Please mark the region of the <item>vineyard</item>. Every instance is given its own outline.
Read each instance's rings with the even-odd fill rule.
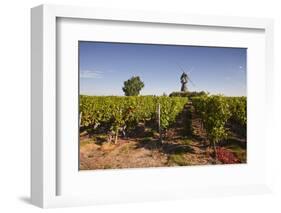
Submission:
[[[239,163],[246,163],[246,126],[247,122],[246,109],[246,97],[228,97],[202,94],[197,96],[188,97],[149,96],[80,96],[80,169],[134,168],[139,167],[174,166],[220,164]]]

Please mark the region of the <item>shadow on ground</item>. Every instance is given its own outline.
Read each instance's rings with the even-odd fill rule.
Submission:
[[[21,202],[28,204],[31,204],[31,198],[26,196],[23,196],[18,198]]]

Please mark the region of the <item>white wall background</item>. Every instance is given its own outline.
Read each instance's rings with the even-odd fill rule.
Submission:
[[[1,133],[0,140],[1,145],[0,152],[0,163],[1,167],[0,182],[0,212],[36,212],[41,210],[29,204],[30,152],[30,49],[30,8],[43,3],[68,4],[75,5],[147,10],[167,12],[182,12],[194,14],[207,14],[256,17],[267,17],[275,19],[275,88],[274,92],[275,100],[275,129],[272,142],[276,144],[273,153],[275,181],[274,193],[270,195],[217,198],[207,198],[179,201],[101,206],[72,208],[66,211],[75,212],[79,211],[90,212],[203,212],[277,212],[281,210],[281,165],[277,162],[281,162],[281,138],[279,133],[281,129],[280,118],[281,110],[281,63],[278,59],[281,55],[281,6],[278,0],[262,0],[258,1],[244,0],[196,0],[192,1],[188,0],[138,0],[82,0],[78,1],[70,0],[43,1],[33,0],[9,0],[1,2],[0,11],[0,24],[1,28],[0,37],[0,89],[1,93],[0,116]],[[67,209],[52,209],[46,211],[59,212]]]

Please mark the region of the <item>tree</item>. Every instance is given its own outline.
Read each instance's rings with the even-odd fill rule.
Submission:
[[[141,80],[139,76],[133,76],[133,77],[124,82],[124,87],[122,88],[126,96],[138,96],[140,92],[140,90],[144,87],[144,83]]]

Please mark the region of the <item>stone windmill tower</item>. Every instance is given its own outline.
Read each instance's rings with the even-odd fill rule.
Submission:
[[[181,88],[181,92],[186,92],[188,91],[187,86],[188,81],[190,81],[195,87],[195,85],[190,78],[186,73],[183,68],[179,66],[180,68],[183,72],[180,78],[180,81],[182,85]]]

